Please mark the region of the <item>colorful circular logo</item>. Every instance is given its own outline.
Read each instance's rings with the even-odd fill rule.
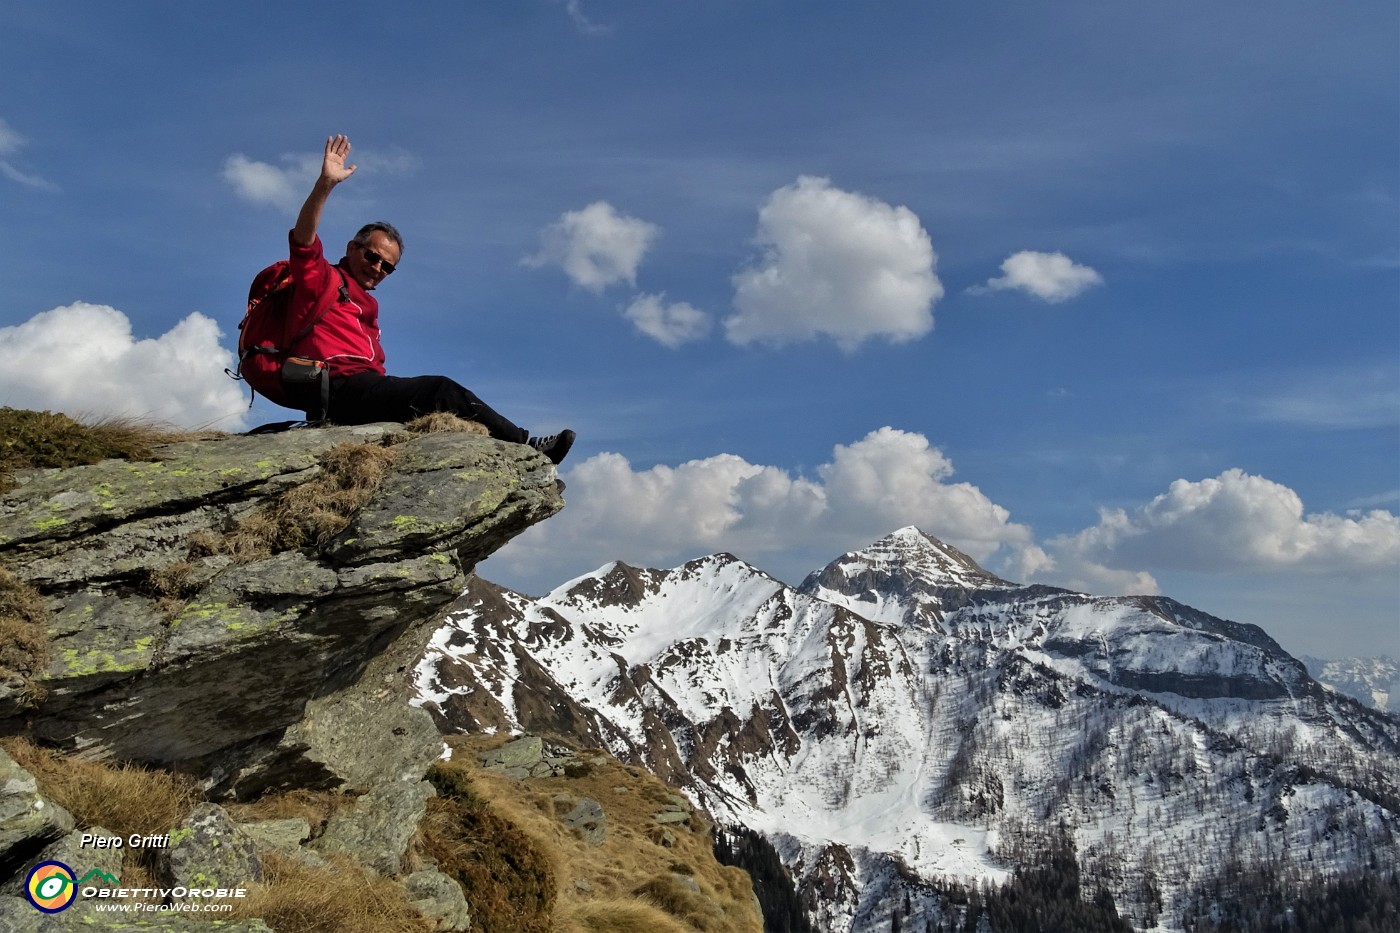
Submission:
[[[46,913],[56,913],[68,908],[77,897],[76,881],[72,869],[64,863],[56,861],[46,861],[35,866],[27,876],[25,888],[26,897],[36,909]]]

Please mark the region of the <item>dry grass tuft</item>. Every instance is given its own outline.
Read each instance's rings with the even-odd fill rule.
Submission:
[[[312,479],[290,489],[240,523],[236,529],[221,541],[206,534],[190,541],[192,556],[207,553],[224,553],[245,564],[283,551],[326,542],[345,528],[355,513],[370,497],[391,469],[396,453],[390,448],[375,444],[344,443],[331,448],[322,456],[320,473]]]
[[[173,563],[161,568],[145,570],[145,590],[156,599],[156,609],[168,620],[173,619],[183,607],[200,589],[200,585],[193,575],[197,567],[188,560]]]
[[[102,826],[118,835],[165,833],[182,821],[201,796],[193,779],[158,770],[147,770],[133,765],[88,761],[61,755],[22,738],[12,737],[1,741],[6,750],[20,766],[34,775],[43,796],[69,811],[82,826]]]
[[[632,895],[656,905],[665,913],[682,921],[691,929],[710,933],[729,929],[729,923],[723,911],[714,899],[702,896],[699,891],[687,884],[683,876],[674,872],[667,872],[655,875],[633,890]]]
[[[107,418],[84,424],[62,413],[40,412],[0,407],[0,483],[0,493],[14,484],[10,475],[14,470],[37,468],[60,468],[91,464],[107,459],[149,460],[155,457],[154,448],[162,444],[185,440],[205,439],[222,436],[219,432],[183,432],[164,425],[128,418]]]
[[[436,765],[432,778],[441,795],[455,793],[515,826],[551,865],[558,893],[551,921],[553,933],[642,930],[723,933],[759,933],[763,928],[748,875],[740,869],[720,865],[713,856],[713,839],[707,820],[695,813],[686,823],[672,824],[664,845],[653,816],[671,802],[675,791],[641,769],[627,767],[602,751],[581,751],[567,777],[514,779],[476,765],[476,753],[499,746],[509,736],[448,736],[454,759]],[[607,837],[601,846],[589,845],[557,817],[581,796],[601,802],[607,818]]]
[[[218,914],[219,919],[262,919],[278,933],[431,933],[436,925],[413,908],[402,885],[371,874],[346,857],[333,855],[327,858],[328,867],[313,867],[294,858],[273,853],[263,853],[265,882],[249,886],[249,896],[236,902],[234,912]]]
[[[0,567],[0,681],[18,679],[37,697],[42,689],[33,683],[41,675],[48,663],[48,641],[45,628],[46,612],[42,598],[35,589],[5,569]]]
[[[653,904],[634,898],[597,898],[584,901],[572,901],[562,905],[552,933],[694,933],[695,928],[687,925]]]
[[[405,424],[405,430],[414,434],[424,434],[442,432],[456,432],[487,436],[490,432],[485,426],[475,421],[466,420],[452,413],[446,412],[435,412],[424,415]]]
[[[436,862],[439,870],[458,882],[471,906],[474,930],[484,933],[548,933],[556,894],[555,870],[535,839],[490,809],[439,796],[428,801],[428,810],[419,827],[419,844],[423,853]]]

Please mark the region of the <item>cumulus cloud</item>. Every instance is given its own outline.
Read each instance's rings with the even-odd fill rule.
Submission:
[[[664,295],[641,294],[634,298],[624,311],[624,316],[634,324],[639,331],[668,347],[675,348],[686,342],[701,339],[709,333],[713,322],[709,315],[685,302],[667,303]]]
[[[1027,527],[1009,521],[1009,514],[974,486],[950,481],[953,469],[947,458],[921,435],[885,427],[849,445],[836,445],[830,460],[808,478],[771,465],[754,464],[732,454],[638,470],[620,453],[602,453],[584,461],[567,474],[570,508],[512,542],[492,561],[541,585],[549,587],[615,558],[649,566],[666,566],[703,553],[729,551],[796,582],[810,570],[849,549],[867,544],[906,524],[916,524],[983,561],[995,555],[1037,566],[1045,560]]]
[[[621,282],[635,284],[637,269],[643,257],[660,232],[660,228],[646,221],[619,213],[607,202],[597,201],[578,211],[568,211],[540,233],[541,248],[537,253],[524,259],[524,264],[534,267],[559,266],[576,286],[599,293],[609,286]]]
[[[1007,258],[1001,265],[1003,276],[989,280],[984,286],[973,288],[973,292],[1013,289],[1026,292],[1049,303],[1059,303],[1079,295],[1089,288],[1104,283],[1101,275],[1091,268],[1076,263],[1060,252],[1051,253],[1022,251]]]
[[[215,321],[195,312],[155,339],[137,339],[125,314],[109,306],[79,302],[41,313],[19,325],[0,328],[0,402],[11,407],[60,411],[75,416],[122,416],[151,419],[184,427],[214,426],[238,429],[248,400],[239,386],[222,373],[234,364],[233,354],[219,344],[220,332]]]
[[[1390,576],[1400,572],[1400,517],[1386,511],[1305,514],[1302,500],[1292,489],[1266,478],[1231,468],[1217,477],[1194,482],[1181,479],[1172,483],[1167,492],[1134,510],[1101,509],[1098,524],[1077,533],[1053,539],[1048,546],[1063,569],[1143,567],[1211,574],[1234,573],[1269,574],[1283,572],[1354,577]]]
[[[936,260],[929,236],[914,213],[904,206],[894,207],[873,198],[835,188],[827,178],[802,176],[793,184],[774,191],[760,209],[756,243],[762,252],[755,262],[734,276],[736,314],[724,320],[728,340],[741,345],[758,342],[779,344],[828,336],[847,352],[876,336],[900,343],[922,337],[933,328],[932,306],[944,292],[934,271]]]
[[[57,186],[38,175],[22,171],[13,164],[10,157],[19,153],[27,144],[28,140],[12,128],[2,119],[0,119],[0,174],[14,182],[30,187],[45,190],[57,190]]]

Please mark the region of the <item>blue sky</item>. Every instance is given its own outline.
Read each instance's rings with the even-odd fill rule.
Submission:
[[[1218,615],[1261,625],[1295,654],[1400,654],[1400,15],[1393,2],[1114,4],[719,2],[662,4],[597,0],[384,4],[99,4],[56,1],[0,9],[0,211],[10,232],[0,253],[0,404],[98,414],[115,411],[236,429],[283,416],[246,398],[223,376],[250,276],[279,256],[328,134],[347,133],[360,171],[334,193],[321,230],[334,256],[363,220],[391,220],[407,240],[401,270],[378,291],[390,372],[451,374],[516,421],[543,433],[571,425],[580,439],[564,468],[569,508],[481,566],[483,576],[536,594],[612,559],[663,566],[726,549],[788,581],[905,524],[918,524],[1006,576],[1110,593],[1161,592]]]

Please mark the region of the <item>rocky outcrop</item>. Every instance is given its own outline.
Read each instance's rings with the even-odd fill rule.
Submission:
[[[37,684],[47,698],[35,703],[33,690],[0,695],[0,729],[94,757],[144,762],[199,775],[214,794],[249,796],[274,787],[368,787],[387,776],[418,778],[441,747],[429,715],[405,709],[408,669],[479,560],[561,506],[553,466],[529,448],[458,432],[407,436],[400,425],[369,425],[165,445],[151,462],[110,461],[66,470],[30,471],[0,501],[0,564],[42,593],[49,612],[50,663]],[[322,541],[245,562],[206,545],[279,508],[287,493],[325,473],[324,456],[343,444],[393,446],[386,473],[344,529]]]
[[[43,600],[48,657],[34,677],[0,669],[0,735],[19,735],[84,758],[141,763],[195,776],[207,800],[161,838],[154,879],[166,891],[223,890],[258,884],[267,857],[313,866],[350,861],[381,877],[402,879],[409,902],[441,930],[469,930],[471,912],[456,882],[406,856],[432,787],[422,779],[445,746],[430,713],[409,705],[412,666],[480,561],[523,530],[562,508],[555,468],[531,448],[455,431],[419,434],[387,424],[187,441],[160,446],[146,463],[114,460],[69,469],[22,471],[0,499],[0,566]],[[46,859],[96,872],[90,885],[115,884],[121,859],[79,844],[80,834],[102,835],[41,796],[35,779],[0,749],[0,930],[49,931],[79,920],[94,930],[269,930],[261,920],[199,922],[169,912],[124,918],[91,911],[85,896],[60,914],[43,914],[23,898],[27,872]],[[350,800],[317,829],[303,818],[235,823],[216,802],[290,789],[340,791]],[[344,464],[364,461],[374,469],[347,470]]]

